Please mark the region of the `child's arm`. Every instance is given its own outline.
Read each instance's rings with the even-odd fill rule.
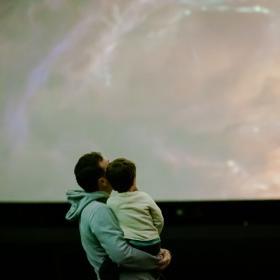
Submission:
[[[149,205],[150,213],[152,217],[153,221],[154,224],[157,229],[159,234],[161,233],[164,225],[164,219],[161,210],[154,200],[148,195],[147,196],[147,197]]]
[[[153,203],[155,204],[151,204],[150,210],[153,220],[154,224],[158,230],[159,234],[161,233],[164,225],[164,219],[162,215],[161,209],[157,206],[155,202]]]

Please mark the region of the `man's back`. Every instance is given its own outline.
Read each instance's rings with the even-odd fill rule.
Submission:
[[[89,261],[93,266],[97,274],[98,274],[99,269],[108,253],[115,262],[125,265],[120,270],[120,280],[126,280],[130,279],[141,280],[154,280],[154,278],[149,271],[142,271],[150,267],[151,260],[147,259],[147,263],[137,267],[137,264],[133,264],[133,268],[125,268],[126,265],[129,264],[131,256],[130,257],[128,251],[125,256],[123,252],[127,251],[126,244],[118,241],[118,234],[120,237],[119,228],[113,212],[103,203],[96,201],[94,201],[87,206],[82,213],[81,217],[80,226],[81,239],[83,247],[86,252]],[[91,224],[87,222],[91,220]]]
[[[72,205],[67,215],[68,220],[79,219],[81,240],[82,244],[87,256],[88,260],[95,270],[97,275],[101,265],[108,254],[114,263],[118,263],[127,271],[121,272],[121,279],[129,279],[128,277],[132,277],[131,279],[153,279],[149,273],[142,271],[148,271],[157,268],[158,262],[157,258],[146,253],[129,246],[125,239],[122,231],[119,226],[118,221],[111,209],[104,203],[108,197],[108,194],[101,192],[88,193],[81,191],[68,192],[68,198]]]

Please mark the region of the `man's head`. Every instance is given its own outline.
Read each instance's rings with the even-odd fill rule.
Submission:
[[[76,180],[80,187],[84,189],[86,192],[105,191],[110,193],[112,189],[110,185],[105,177],[105,172],[108,164],[108,160],[104,159],[101,153],[92,152],[83,155],[79,159],[75,166],[74,171],[75,176]]]
[[[135,182],[136,172],[136,167],[134,163],[124,158],[117,158],[108,164],[106,171],[106,176],[108,180],[112,186],[113,189],[121,193],[121,192],[125,192],[129,190],[131,186],[133,186]]]

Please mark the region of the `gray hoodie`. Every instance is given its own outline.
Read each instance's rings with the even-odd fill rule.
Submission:
[[[117,219],[111,210],[106,204],[106,201],[109,196],[109,194],[105,192],[96,192],[88,193],[81,190],[71,190],[66,193],[68,201],[72,204],[66,215],[67,220],[79,220],[79,228],[82,246],[86,253],[88,261],[94,268],[97,275],[100,267],[107,255],[115,262],[124,267],[125,271],[121,272],[120,279],[123,280],[133,279],[138,280],[151,280],[155,278],[147,271],[157,268],[158,258],[132,247],[125,241],[123,233],[119,226]]]

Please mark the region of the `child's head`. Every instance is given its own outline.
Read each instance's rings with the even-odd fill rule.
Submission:
[[[106,176],[108,180],[111,184],[113,189],[121,193],[121,192],[125,192],[129,190],[131,186],[133,186],[136,175],[136,167],[134,163],[124,158],[117,158],[108,164],[106,171]]]

